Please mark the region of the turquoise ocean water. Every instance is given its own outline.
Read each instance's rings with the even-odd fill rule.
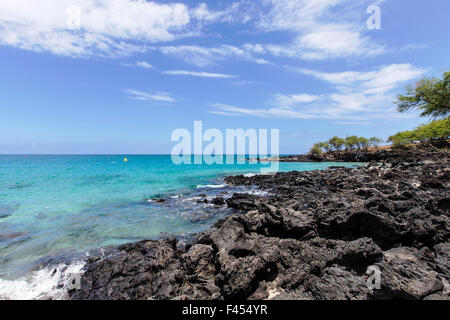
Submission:
[[[259,173],[264,164],[206,165],[174,165],[170,156],[126,156],[130,161],[124,162],[124,156],[23,156],[0,156],[0,279],[14,280],[22,277],[52,257],[64,257],[80,255],[97,248],[146,239],[155,239],[166,233],[181,237],[206,229],[218,219],[230,213],[227,209],[199,203],[202,197],[211,197],[236,191],[226,187],[221,180],[228,175]],[[332,165],[344,165],[333,163],[280,163],[280,171],[324,169]],[[151,199],[160,197],[170,198],[166,203],[157,203]]]

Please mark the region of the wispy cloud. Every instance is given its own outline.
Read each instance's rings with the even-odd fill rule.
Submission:
[[[250,80],[239,80],[241,81],[236,81],[231,84],[238,86],[243,86],[248,85],[257,84],[258,82]]]
[[[205,67],[215,65],[227,59],[233,58],[250,61],[259,64],[264,65],[273,64],[265,59],[260,57],[256,57],[246,46],[240,47],[224,44],[216,47],[209,47],[192,45],[170,46],[165,46],[152,49],[156,50],[160,50],[162,53],[181,59],[187,63],[200,67]]]
[[[129,98],[137,100],[146,101],[151,101],[170,102],[176,102],[176,101],[171,94],[163,92],[159,92],[154,94],[152,94],[145,92],[132,89],[128,89],[123,92],[127,94]]]
[[[232,116],[253,116],[265,118],[274,117],[279,117],[301,119],[307,119],[318,118],[315,115],[299,111],[288,109],[276,107],[276,108],[263,109],[259,108],[247,108],[232,106],[218,103],[211,106],[215,109],[208,111],[213,114]]]
[[[278,56],[283,56],[311,60],[319,60],[333,58],[343,58],[353,56],[371,56],[383,53],[386,49],[381,45],[377,44],[364,35],[365,29],[361,27],[363,21],[355,14],[363,11],[371,1],[366,0],[355,2],[344,0],[268,0],[264,2],[269,8],[268,14],[263,14],[257,24],[260,29],[267,32],[276,31],[290,31],[295,35],[291,43],[279,44],[259,44],[263,52]]]
[[[237,116],[250,116],[267,117],[271,116],[300,119],[307,119],[320,118],[338,120],[366,121],[370,119],[393,118],[406,117],[396,113],[393,103],[395,96],[395,91],[399,86],[424,74],[427,70],[415,67],[410,64],[394,64],[378,68],[374,71],[358,72],[350,71],[335,73],[329,73],[306,69],[291,69],[294,71],[315,77],[332,85],[331,92],[327,92],[320,95],[312,95],[304,93],[298,94],[277,94],[273,103],[277,107],[258,109],[245,108],[219,104],[213,105],[214,109],[210,112],[217,114]]]
[[[237,76],[236,75],[232,75],[217,73],[200,72],[183,70],[172,70],[168,71],[164,71],[163,74],[172,75],[191,76],[195,77],[212,78],[237,78]]]
[[[203,21],[212,22],[212,21],[234,23],[244,23],[252,19],[255,6],[254,1],[244,0],[233,2],[221,10],[211,10],[206,3],[201,3],[195,8],[191,10],[191,16],[199,21]]]
[[[146,69],[151,69],[155,68],[149,63],[145,61],[137,61],[139,62],[131,63],[122,63],[123,66],[134,67],[138,67]]]
[[[394,64],[380,67],[372,71],[351,71],[330,73],[307,69],[302,69],[286,67],[288,70],[313,76],[319,79],[338,86],[343,92],[346,87],[357,87],[356,91],[368,94],[384,93],[396,87],[402,83],[416,78],[424,74],[427,70],[422,68],[418,68],[408,63],[404,64]]]
[[[262,0],[253,4],[253,15],[248,15],[247,19],[254,30],[260,33],[270,33],[276,31],[284,31],[290,39],[281,43],[267,42],[261,43],[223,44],[210,47],[194,45],[164,46],[152,48],[159,50],[165,54],[181,59],[187,63],[200,67],[215,65],[228,59],[240,59],[259,64],[274,64],[266,57],[284,57],[307,60],[319,60],[380,55],[387,51],[384,46],[373,41],[369,36],[361,15],[373,1],[365,0],[356,3],[348,0]],[[226,13],[222,12],[221,21],[227,21],[227,15],[236,14],[236,10]],[[240,1],[239,9],[251,4],[247,1]]]
[[[301,94],[291,94],[287,95],[283,94],[277,94],[275,100],[275,104],[282,107],[289,107],[300,103],[310,103],[316,101],[320,99],[320,96],[312,95],[303,93]]]

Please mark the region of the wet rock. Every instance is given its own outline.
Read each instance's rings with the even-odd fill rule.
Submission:
[[[217,206],[225,205],[225,200],[221,197],[217,197],[215,198],[210,202],[213,204]]]
[[[255,196],[249,194],[235,193],[232,197],[226,200],[228,207],[232,208],[237,210],[246,211],[252,210],[256,208],[258,203],[258,199],[255,199]]]
[[[184,275],[179,269],[180,262],[178,256],[175,239],[170,238],[160,241],[143,241],[133,244],[124,245],[119,247],[119,252],[111,257],[90,262],[83,276],[81,283],[81,290],[74,291],[71,299],[146,299],[153,296],[160,299],[168,298],[181,292],[180,282],[182,284]]]

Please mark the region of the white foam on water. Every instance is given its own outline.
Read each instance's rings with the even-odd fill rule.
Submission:
[[[272,195],[271,193],[263,190],[247,190],[242,193],[244,193],[251,194],[249,195],[262,196],[268,196]]]
[[[67,292],[69,288],[73,287],[79,280],[82,274],[82,270],[85,264],[86,263],[80,261],[72,264],[61,264],[57,266],[49,268],[45,268],[35,271],[24,277],[17,280],[6,280],[0,279],[0,300],[36,300],[51,299],[62,300],[68,298]]]
[[[259,174],[252,173],[248,173],[244,175],[244,177],[249,178],[253,177],[258,175]]]
[[[220,185],[199,185],[198,184],[197,189],[208,188],[213,188],[211,189],[218,188],[224,188],[228,186],[227,184],[222,184]]]

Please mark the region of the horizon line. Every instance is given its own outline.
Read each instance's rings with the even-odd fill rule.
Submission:
[[[140,154],[136,153],[137,154],[129,153],[91,153],[93,154],[87,153],[72,153],[74,154],[66,153],[68,154],[63,153],[59,154],[55,153],[55,154],[51,153],[45,154],[47,153],[40,154],[36,153],[24,154],[26,153],[20,154],[6,153],[8,154],[0,154],[0,156],[169,156],[173,155],[169,153],[167,154],[158,153],[152,154],[143,154],[145,153]],[[258,154],[219,154],[210,156],[226,156],[230,155],[239,156],[261,156]],[[279,156],[286,155],[296,155],[301,153],[280,153]],[[205,156],[204,154],[192,154],[189,156]],[[270,153],[263,156],[272,156]],[[184,156],[188,156],[190,155],[186,155]],[[179,155],[182,156],[184,155]]]

